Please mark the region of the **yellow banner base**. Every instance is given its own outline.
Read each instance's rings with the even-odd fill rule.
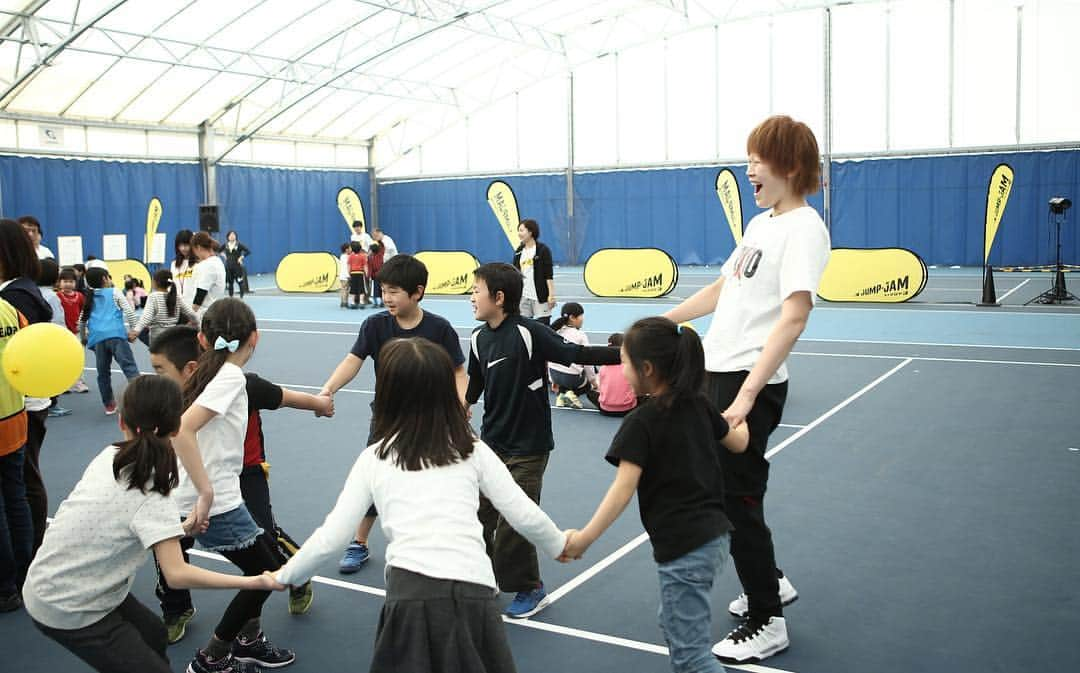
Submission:
[[[105,260],[106,265],[108,266],[109,274],[113,281],[115,286],[123,291],[123,279],[125,275],[130,276],[141,281],[145,290],[149,293],[152,291],[152,285],[151,274],[147,268],[142,262],[132,259],[126,259],[122,260]]]
[[[326,252],[298,252],[288,254],[280,261],[275,273],[275,281],[279,289],[285,292],[298,292],[321,293],[339,289],[339,259]]]
[[[414,256],[428,268],[428,281],[424,294],[441,295],[458,295],[471,293],[474,282],[474,270],[481,265],[476,257],[466,251],[420,251]]]
[[[593,294],[599,297],[643,298],[655,298],[665,296],[675,288],[678,280],[678,265],[666,251],[655,248],[614,248],[598,250],[589,257],[584,268],[585,287]]]
[[[902,248],[861,249],[837,248],[831,251],[830,259],[821,280],[818,293],[821,298],[831,302],[854,302],[899,303],[912,299],[924,289],[928,274],[926,265],[915,252]]]

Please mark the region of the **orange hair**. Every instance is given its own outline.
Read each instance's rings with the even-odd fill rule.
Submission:
[[[814,134],[805,123],[795,121],[788,115],[774,115],[761,122],[750,134],[747,140],[747,154],[757,154],[777,175],[791,178],[793,190],[801,196],[815,193],[820,187],[820,159],[818,145]]]

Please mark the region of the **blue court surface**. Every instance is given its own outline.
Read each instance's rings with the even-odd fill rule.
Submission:
[[[766,503],[780,564],[801,595],[785,612],[791,643],[789,651],[742,670],[803,673],[1080,671],[1080,529],[1076,524],[1080,501],[1080,307],[1021,305],[1049,286],[1050,275],[997,274],[999,308],[976,308],[982,286],[978,272],[941,270],[915,304],[895,307],[819,303],[790,360],[791,386],[783,423],[771,441],[772,478]],[[533,618],[505,625],[521,673],[670,671],[656,617],[657,573],[634,503],[582,560],[568,565],[542,559],[541,571],[554,602]],[[336,397],[337,415],[328,420],[290,409],[264,414],[275,516],[300,541],[323,521],[366,437],[374,382],[369,366]],[[264,629],[275,642],[298,652],[294,672],[367,670],[382,600],[384,540],[376,526],[370,562],[355,576],[338,575],[335,560],[321,569],[311,612],[297,618],[286,613],[287,594],[273,595],[264,609]],[[339,310],[336,296],[281,296],[264,277],[248,300],[258,316],[262,340],[248,368],[287,387],[314,393],[347,351],[366,312]],[[620,421],[591,412],[559,409],[553,416],[556,449],[548,466],[541,504],[562,528],[586,524],[615,472],[602,458]],[[53,512],[90,459],[119,434],[115,418],[103,416],[92,370],[85,372],[92,393],[61,398],[74,415],[50,420],[42,460]],[[714,279],[717,269],[684,271],[679,286],[668,299],[641,301],[596,300],[585,291],[578,272],[563,269],[556,278],[559,299],[585,304],[585,328],[595,344],[642,316],[659,313]],[[0,615],[0,638],[7,645],[2,670],[30,673],[88,669],[34,629],[24,611]],[[232,593],[196,591],[197,614],[185,639],[169,650],[175,671],[180,671],[210,633]],[[741,589],[729,563],[714,586],[712,634],[719,640],[735,625],[725,606]],[[449,319],[464,338],[474,324],[466,297],[428,297],[422,306]],[[139,600],[156,609],[150,556],[133,589]],[[236,571],[215,557],[199,554],[193,562],[218,571]],[[150,371],[145,347],[134,344],[141,369]]]

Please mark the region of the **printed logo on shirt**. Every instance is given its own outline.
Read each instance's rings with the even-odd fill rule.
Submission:
[[[520,264],[523,272],[526,268],[534,266],[535,258],[527,258],[527,259],[523,257],[520,261]]]
[[[739,251],[739,256],[736,262],[733,275],[737,278],[752,278],[756,273],[761,261],[763,254],[761,249],[745,246],[740,246]]]
[[[492,361],[488,363],[487,368],[491,368],[496,365],[505,360],[509,358],[507,357],[503,357]]]

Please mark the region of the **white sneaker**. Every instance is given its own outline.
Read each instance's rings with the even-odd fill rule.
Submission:
[[[725,662],[742,663],[760,661],[787,649],[789,645],[785,619],[781,617],[771,617],[765,624],[758,624],[749,620],[742,623],[712,648],[712,653]]]
[[[790,581],[786,576],[782,576],[778,579],[780,600],[782,606],[787,606],[796,601],[798,597],[798,593]],[[730,614],[738,618],[745,618],[748,614],[748,599],[745,593],[742,593],[728,605],[728,610]]]

